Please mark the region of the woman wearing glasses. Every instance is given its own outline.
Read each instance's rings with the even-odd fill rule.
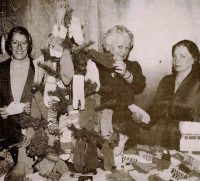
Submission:
[[[30,55],[32,48],[32,39],[28,31],[23,27],[15,27],[9,32],[6,44],[6,49],[10,56],[10,58],[4,62],[0,64],[0,143],[1,147],[5,147],[18,142],[21,138],[21,129],[16,121],[18,116],[17,112],[22,113],[30,114],[31,110],[31,106],[32,95],[31,91],[34,77],[34,67]],[[14,161],[16,161],[17,157],[14,157]],[[14,152],[13,155],[18,156]]]

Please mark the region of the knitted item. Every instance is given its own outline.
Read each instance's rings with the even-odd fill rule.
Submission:
[[[32,181],[46,181],[48,180],[44,177],[40,176],[41,175],[37,172],[32,174],[26,175],[25,180]]]
[[[68,49],[65,49],[62,56],[60,60],[60,72],[62,80],[65,85],[68,85],[71,81],[73,77],[74,73],[74,66],[73,64],[71,55]]]
[[[69,170],[68,169],[68,168],[66,164],[63,160],[59,159],[58,160],[55,165],[52,171],[52,172],[57,173],[59,173],[61,175]]]
[[[72,123],[69,123],[68,118],[66,115],[61,115],[59,119],[59,124],[60,140],[61,148],[64,153],[71,154],[72,144],[72,134],[71,130],[69,130],[67,126],[69,126],[67,125]]]
[[[148,178],[149,181],[166,181],[164,180],[157,175],[150,175]]]
[[[107,181],[133,181],[132,177],[123,171],[118,171],[118,172],[107,175],[106,178]]]
[[[77,110],[73,110],[72,107],[69,106],[69,114],[68,116],[64,115],[61,115],[59,119],[59,126],[60,138],[61,148],[64,153],[68,154],[68,158],[70,157],[72,148],[72,131],[68,129],[68,125],[69,126],[73,124],[76,128],[80,128],[79,123],[79,112]],[[65,157],[66,159],[66,154]]]
[[[106,137],[112,134],[113,133],[112,122],[112,118],[113,110],[109,109],[104,109],[101,114],[101,124],[100,122],[101,128],[101,134],[105,137]]]
[[[82,111],[80,111],[79,122],[81,128],[84,128],[88,130],[93,130],[94,128],[94,122],[97,117],[95,110],[95,100],[93,98],[89,97],[88,96],[85,100],[85,109]]]
[[[114,162],[113,150],[109,145],[108,143],[104,143],[102,146],[102,150],[104,161],[104,168],[107,172],[108,171],[112,170],[112,167],[115,165]]]
[[[40,110],[36,101],[33,97],[31,103],[31,117],[39,119],[41,119],[41,115]]]
[[[59,45],[55,45],[55,46],[50,45],[50,50],[49,48],[50,54],[52,57],[60,58],[63,54],[63,47]]]
[[[49,104],[51,100],[50,95],[49,97],[48,92],[53,91],[57,90],[56,89],[56,81],[55,77],[51,76],[48,76],[47,79],[45,86],[44,95],[44,102],[45,106],[49,108]]]
[[[170,164],[170,161],[160,159],[153,157],[152,162],[157,164],[157,170],[163,170],[169,168]]]
[[[40,113],[42,117],[46,120],[48,119],[48,109],[45,105],[43,99],[43,95],[42,97],[41,91],[40,93],[39,91],[35,93],[34,96],[35,101],[37,105],[37,109],[38,108]],[[31,116],[33,116],[33,118],[37,118],[37,115],[36,115],[38,112],[39,111],[35,112],[34,111],[38,110],[33,107],[31,107]]]
[[[125,145],[126,141],[127,143],[128,137],[125,135],[119,134],[119,141],[118,146],[115,147],[113,151],[115,165],[117,169],[120,169],[122,165],[122,157]]]
[[[97,85],[96,91],[99,91],[100,87],[99,72],[99,71],[96,65],[93,61],[89,60],[88,59],[86,70],[87,68],[87,71],[85,77],[85,81],[90,80],[91,80],[92,83],[96,83]]]
[[[82,172],[84,168],[85,164],[85,152],[86,142],[84,142],[84,141],[80,139],[81,140],[76,140],[76,141],[74,149],[73,162],[74,167],[77,172]]]
[[[96,169],[98,164],[98,161],[97,150],[96,146],[91,144],[92,143],[86,142],[84,141],[80,139],[81,140],[76,140],[75,146],[74,149],[74,154],[73,159],[74,167],[78,173],[79,172],[87,173]]]
[[[41,176],[45,176],[45,177],[49,175],[50,171],[51,173],[53,169],[54,169],[55,165],[58,160],[58,157],[53,155],[49,155],[45,158],[35,166]]]
[[[85,156],[85,161],[86,159],[85,166],[85,172],[89,172],[95,170],[97,168],[98,164],[98,158],[97,149],[96,145],[90,144],[92,143],[87,143],[87,148]]]
[[[23,163],[23,165],[24,163],[26,167],[25,168],[25,173],[31,172],[29,171],[32,170],[33,160],[33,159],[27,156],[26,153],[26,148],[24,147],[22,147],[18,149],[18,160],[17,164]]]
[[[48,130],[50,134],[58,133],[58,129],[57,116],[57,112],[53,109],[50,108],[48,112]]]
[[[93,61],[103,65],[103,66],[111,69],[115,67],[113,66],[114,62],[113,55],[110,53],[99,52],[94,49],[93,49],[89,51],[89,54],[90,56]]]
[[[80,100],[80,108],[82,111],[85,107],[85,100],[84,85],[84,76],[82,75],[73,75],[73,107],[74,109],[78,109],[79,103]]]
[[[71,22],[71,24],[69,28],[69,36],[70,38],[74,37],[73,38],[78,45],[81,45],[84,41],[84,39],[81,27],[81,23],[79,18],[73,16]]]
[[[42,55],[36,59],[33,60],[34,68],[35,68],[34,83],[39,84],[41,83],[44,76],[44,70],[38,66],[38,63],[44,63],[44,56]]]
[[[67,32],[67,28],[65,28],[62,24],[59,28],[58,24],[54,24],[53,28],[52,35],[56,37],[60,37],[61,39],[65,39],[66,37]]]

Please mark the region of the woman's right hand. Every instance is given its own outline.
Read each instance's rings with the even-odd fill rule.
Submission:
[[[143,116],[139,113],[137,112],[133,112],[131,118],[132,116],[132,118],[135,122],[139,124],[140,122],[141,124],[142,120]]]
[[[0,108],[0,115],[3,119],[7,119],[8,115],[7,111],[6,110],[6,106],[2,108]]]

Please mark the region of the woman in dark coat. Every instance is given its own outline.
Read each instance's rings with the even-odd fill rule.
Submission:
[[[24,103],[24,109],[22,114],[30,114],[31,110],[31,102],[33,94],[31,93],[34,76],[34,67],[30,55],[32,48],[32,39],[28,31],[23,27],[14,27],[8,35],[7,44],[6,43],[7,50],[11,57],[11,58],[0,64],[0,124],[0,147],[6,147],[18,142],[22,139],[21,128],[18,121],[18,114],[14,115],[10,115],[6,109],[11,102],[15,102],[17,104]],[[14,157],[14,161],[16,161],[17,156],[13,152]]]
[[[184,40],[177,43],[172,47],[173,65],[173,73],[164,77],[160,82],[158,87],[153,104],[150,109],[149,114],[150,112],[151,121],[150,125],[154,125],[149,132],[141,131],[140,133],[140,144],[146,144],[159,145],[170,149],[174,149],[179,150],[180,135],[179,126],[179,121],[193,121],[200,122],[200,87],[199,64],[199,51],[197,45],[193,42],[188,40]]]
[[[128,136],[130,138],[126,144],[126,148],[134,146],[136,142],[139,128],[138,124],[133,121],[132,122],[131,113],[127,107],[135,102],[135,96],[141,93],[144,89],[146,85],[146,79],[143,74],[142,69],[140,65],[137,61],[129,61],[128,58],[129,54],[133,47],[134,41],[134,37],[131,31],[122,25],[116,25],[107,31],[103,39],[103,46],[106,52],[112,54],[113,58],[106,57],[104,52],[104,64],[112,64],[111,68],[106,67],[102,64],[97,64],[99,71],[99,75],[101,87],[99,93],[101,97],[101,106],[103,114],[112,111],[112,125],[113,129],[108,133],[117,132]],[[109,90],[107,91],[101,92],[101,88],[105,87]],[[109,127],[107,121],[104,127]],[[101,58],[97,56],[94,58],[98,59]]]

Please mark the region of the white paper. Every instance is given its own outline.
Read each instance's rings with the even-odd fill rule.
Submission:
[[[129,110],[133,113],[137,113],[141,115],[142,116],[142,120],[140,120],[144,123],[148,124],[150,122],[150,118],[149,114],[139,107],[134,104],[128,106]]]
[[[12,102],[8,105],[9,106],[5,108],[6,111],[8,115],[13,115],[22,113],[24,110],[25,103],[24,105],[24,103],[20,103]]]

